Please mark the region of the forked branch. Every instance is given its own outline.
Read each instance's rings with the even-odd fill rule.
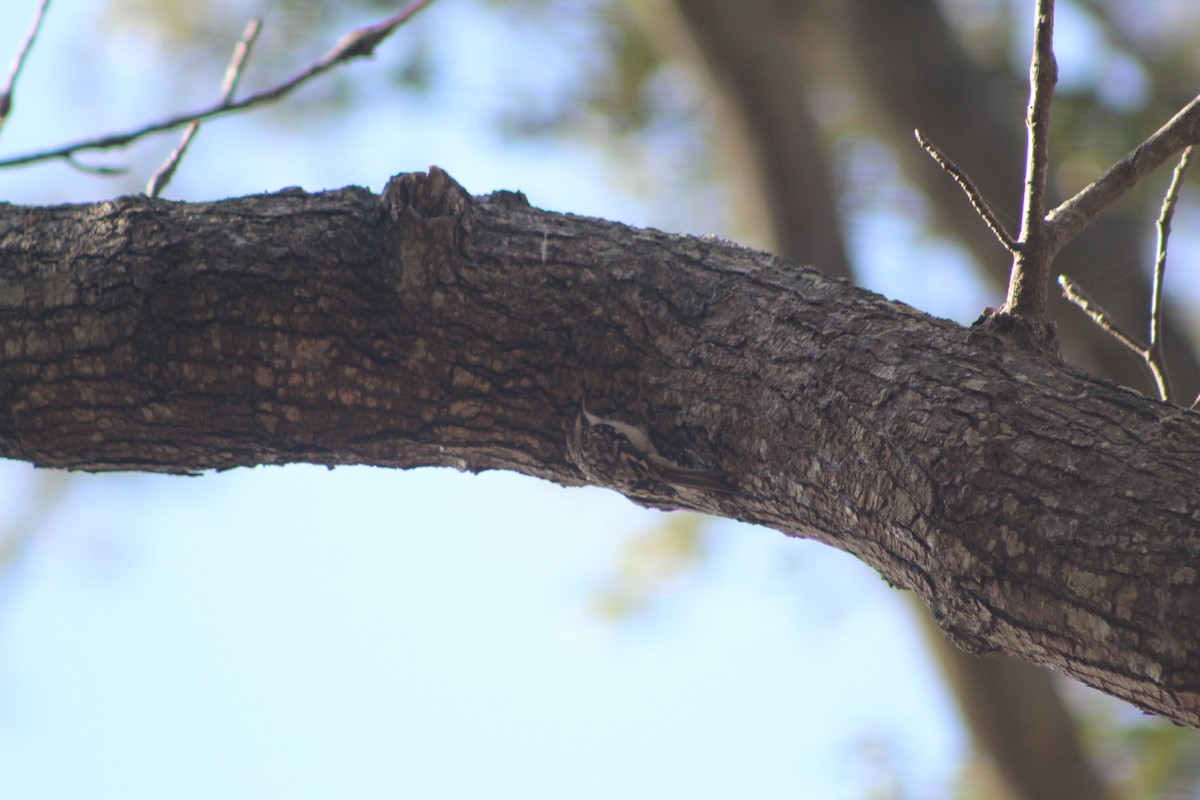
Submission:
[[[1004,312],[1036,323],[1044,318],[1049,267],[1058,251],[1130,189],[1180,151],[1200,143],[1200,96],[1194,99],[1161,128],[1074,197],[1047,212],[1045,202],[1048,171],[1048,142],[1051,96],[1057,77],[1057,65],[1052,51],[1054,0],[1038,0],[1030,78],[1030,98],[1027,114],[1027,150],[1021,232],[1015,242],[967,176],[918,131],[918,142],[965,192],[981,218],[1013,258]],[[1190,152],[1181,163],[1164,204],[1159,223],[1159,256],[1156,264],[1151,341],[1146,345],[1120,331],[1110,317],[1082,289],[1065,277],[1061,279],[1066,295],[1120,341],[1139,353],[1156,352],[1151,368],[1163,397],[1169,396],[1169,384],[1161,353],[1161,286],[1169,224]]]
[[[1058,248],[1071,240],[1104,211],[1144,178],[1156,170],[1184,148],[1200,143],[1200,96],[1197,96],[1157,131],[1110,168],[1106,173],[1049,213],[1046,219]]]
[[[293,77],[274,87],[233,102],[222,100],[208,107],[180,114],[125,132],[80,141],[50,149],[0,159],[0,168],[18,166],[50,160],[63,159],[73,163],[75,154],[83,151],[107,149],[125,146],[148,135],[173,129],[190,123],[240,111],[278,100],[314,78],[353,58],[371,55],[377,46],[419,11],[431,4],[434,0],[416,0],[392,16],[378,23],[357,29],[343,36],[328,54]]]
[[[227,67],[222,85],[222,100],[227,103],[231,102],[253,46],[261,30],[262,22],[261,18],[254,18],[246,26]],[[172,178],[188,147],[199,130],[200,120],[192,120],[185,130],[178,145],[172,152],[165,163],[153,175],[147,185],[146,194],[151,197],[158,197]]]
[[[1142,358],[1155,380],[1160,398],[1166,402],[1174,399],[1162,342],[1163,312],[1162,291],[1165,274],[1167,250],[1170,228],[1184,178],[1190,165],[1193,147],[1187,147],[1173,173],[1172,180],[1165,196],[1157,223],[1158,235],[1151,301],[1150,335],[1148,345],[1125,331],[1107,311],[1097,303],[1076,283],[1064,275],[1058,277],[1065,297],[1083,310],[1104,330],[1124,346]]]

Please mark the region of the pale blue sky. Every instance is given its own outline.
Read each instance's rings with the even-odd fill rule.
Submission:
[[[241,471],[198,479],[116,476],[80,477],[24,564],[0,616],[0,795],[21,798],[96,797],[667,797],[858,797],[868,783],[857,749],[876,738],[891,741],[900,774],[933,794],[962,746],[904,607],[874,574],[835,551],[810,543],[788,543],[772,532],[717,522],[715,561],[676,590],[649,617],[611,630],[587,615],[586,600],[626,534],[655,520],[616,496],[600,490],[567,490],[516,475],[295,467]]]

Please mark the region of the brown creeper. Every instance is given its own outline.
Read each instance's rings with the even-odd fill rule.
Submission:
[[[584,406],[576,419],[568,440],[568,456],[592,482],[629,494],[672,494],[663,489],[689,489],[722,493],[736,493],[737,489],[728,482],[728,473],[721,470],[691,469],[679,466],[660,454],[643,429],[618,420],[602,418],[591,413]]]

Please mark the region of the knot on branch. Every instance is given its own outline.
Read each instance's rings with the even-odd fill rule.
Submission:
[[[382,204],[390,211],[393,219],[401,219],[406,211],[424,219],[461,216],[473,202],[470,194],[445,171],[432,165],[427,173],[403,173],[392,177],[386,186],[381,199]]]
[[[443,280],[439,276],[452,273],[464,240],[469,236],[471,210],[477,201],[441,168],[431,166],[428,173],[407,173],[394,176],[389,180],[379,201],[379,219],[384,228],[383,239],[397,271],[396,289],[402,305],[414,311],[429,302],[431,287]]]
[[[982,337],[989,337],[1004,344],[1057,361],[1062,361],[1055,325],[1048,322],[1035,322],[1026,318],[1012,315],[989,307],[972,325],[969,332],[970,339],[978,345]]]

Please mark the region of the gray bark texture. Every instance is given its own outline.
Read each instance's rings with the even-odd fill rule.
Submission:
[[[357,187],[313,195],[296,190],[198,205],[130,197],[100,204],[33,208],[0,204],[0,455],[55,468],[184,472],[292,462],[509,469],[574,486],[584,481],[566,455],[566,437],[585,399],[590,412],[638,421],[664,456],[685,467],[725,469],[739,489],[736,495],[687,494],[668,503],[769,526],[849,551],[922,599],[947,635],[971,652],[1004,652],[1052,667],[1182,725],[1200,726],[1200,416],[1097,379],[1024,342],[1036,340],[994,318],[965,329],[779,258],[718,240],[680,236],[531,208],[519,193],[502,192],[475,199],[437,168],[393,178],[381,198]]]

